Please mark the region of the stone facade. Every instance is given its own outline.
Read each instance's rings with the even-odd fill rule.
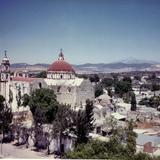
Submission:
[[[84,106],[87,99],[94,100],[94,88],[91,83],[88,79],[78,78],[76,76],[75,72],[70,64],[64,61],[64,55],[60,52],[59,59],[52,64],[48,70],[47,74],[47,78],[41,79],[43,78],[29,78],[27,72],[21,76],[16,74],[16,76],[10,77],[10,67],[9,60],[6,55],[2,61],[0,90],[0,94],[4,96],[8,103],[9,99],[12,93],[13,101],[10,105],[12,106],[12,110],[15,111],[17,110],[17,102],[16,98],[18,94],[19,89],[20,91],[22,96],[25,94],[29,94],[34,90],[40,88],[48,88],[53,89],[57,97],[58,102],[64,104],[69,104],[74,109],[79,109],[79,108]],[[3,74],[3,78],[2,80],[2,76]]]

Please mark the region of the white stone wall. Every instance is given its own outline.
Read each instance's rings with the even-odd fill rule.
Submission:
[[[13,112],[17,111],[17,102],[16,97],[18,93],[18,88],[20,87],[22,96],[25,94],[29,94],[34,90],[40,88],[48,88],[53,89],[55,93],[57,96],[57,100],[59,103],[68,104],[74,109],[84,106],[87,99],[94,100],[94,88],[89,80],[81,79],[63,80],[62,79],[63,83],[61,83],[61,80],[53,80],[53,84],[52,82],[50,85],[46,83],[47,82],[43,79],[36,79],[31,82],[21,81],[11,81],[8,83],[6,83],[6,93],[4,93],[4,84],[1,83],[1,95],[6,94],[7,101],[9,98],[9,86],[13,94],[12,110],[15,111]]]
[[[46,88],[46,84],[43,79],[37,79],[39,80],[34,80],[33,82],[17,81],[11,81],[10,84],[10,88],[12,92],[13,96],[13,101],[11,105],[12,105],[12,109],[14,113],[15,112],[18,110],[17,107],[17,102],[16,97],[18,93],[18,89],[20,86],[21,92],[21,96],[25,95],[23,94],[28,94],[28,96],[31,92],[32,91],[41,87],[42,88]],[[9,98],[9,93],[8,96]],[[26,109],[28,108],[23,108]],[[41,86],[40,84],[41,82]]]
[[[50,88],[54,90],[54,91],[57,96],[57,100],[59,103],[68,104],[72,106],[70,107],[74,107],[76,103],[76,87],[72,86],[51,86]]]
[[[9,82],[0,82],[0,95],[2,95],[6,100],[8,103],[9,97]]]
[[[84,105],[85,105],[85,103],[87,99],[94,100],[95,96],[94,95],[94,88],[89,80],[83,80],[83,81],[80,85],[76,86],[71,86],[67,85],[61,86],[55,85],[57,86],[50,86],[50,88],[54,90],[54,91],[57,96],[57,100],[61,103],[66,104],[70,104],[73,109],[74,107],[74,109],[78,107],[78,108]]]
[[[84,80],[81,85],[77,87],[76,92],[76,100],[77,106],[83,105],[81,106],[85,105],[85,103],[87,99],[94,100],[95,97],[94,92],[94,88],[89,80],[87,79],[88,80]]]
[[[10,84],[10,88],[12,92],[13,96],[13,101],[11,105],[12,107],[12,111],[15,112],[18,110],[17,106],[17,102],[16,97],[18,93],[18,89],[20,86],[21,92],[22,97],[24,94],[30,94],[30,84],[27,82],[16,81],[12,81]]]

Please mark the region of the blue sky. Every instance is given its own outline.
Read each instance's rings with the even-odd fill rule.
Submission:
[[[118,61],[123,59],[132,58],[160,61],[160,0],[0,0],[0,57],[3,58],[3,51],[6,49],[10,58],[12,63],[18,62],[37,63],[51,63],[58,58],[57,56],[61,47],[64,52],[67,61],[73,64],[80,64],[88,62],[91,63],[97,63],[101,62],[108,63]]]

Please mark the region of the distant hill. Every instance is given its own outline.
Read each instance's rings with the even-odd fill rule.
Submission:
[[[129,63],[129,61],[123,62],[107,63],[96,63],[98,64],[87,63],[79,65],[73,65],[74,69],[75,67],[76,72],[81,73],[93,73],[98,72],[96,73],[102,72],[106,73],[113,72],[121,72],[138,71],[146,71],[144,70],[152,71],[156,70],[154,71],[160,70],[160,63],[152,62],[141,61],[141,64],[139,60],[135,61],[137,62],[131,61],[135,63]],[[24,70],[26,69],[30,71],[40,71],[47,70],[47,69],[49,66],[49,64],[41,63],[34,64],[32,65],[25,63],[15,63],[10,65],[13,70]]]

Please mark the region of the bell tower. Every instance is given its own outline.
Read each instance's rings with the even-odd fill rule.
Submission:
[[[9,90],[10,74],[10,62],[7,56],[7,52],[5,49],[5,55],[3,59],[2,58],[0,73],[0,94],[3,95],[7,102],[8,98]]]
[[[10,81],[10,64],[9,60],[7,56],[7,52],[5,49],[5,55],[3,59],[2,58],[1,69],[1,82],[6,82]]]

